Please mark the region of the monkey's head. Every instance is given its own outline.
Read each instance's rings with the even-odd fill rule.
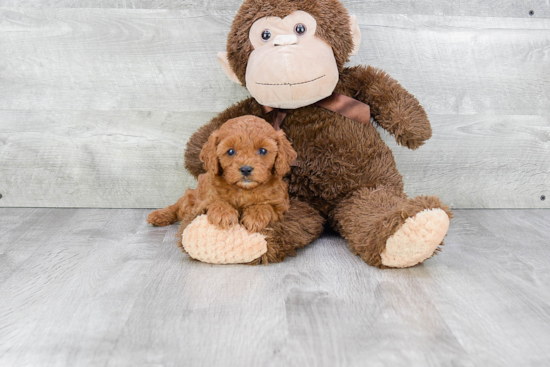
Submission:
[[[358,51],[361,37],[355,16],[350,16],[339,0],[245,0],[234,19],[227,41],[227,52],[218,52],[218,58],[226,75],[233,81],[243,85],[260,104],[275,108],[295,109],[312,104],[332,94],[337,84],[340,72],[350,56]]]

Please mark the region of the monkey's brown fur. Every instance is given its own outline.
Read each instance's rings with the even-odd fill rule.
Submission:
[[[208,171],[198,176],[198,185],[196,189],[188,189],[175,205],[150,213],[148,222],[161,227],[181,220],[179,233],[182,233],[186,226],[199,215],[206,213],[209,221],[221,228],[226,229],[239,223],[252,232],[258,232],[264,229],[268,224],[280,221],[289,208],[288,186],[282,179],[290,170],[290,162],[296,158],[296,154],[282,131],[276,131],[266,122],[254,116],[247,116],[229,120],[221,128],[211,135],[201,151],[200,158]],[[252,172],[245,176],[239,169],[245,165],[252,168]],[[236,153],[232,157],[227,154],[230,148]],[[261,147],[267,152],[263,156],[258,152]]]
[[[344,236],[352,250],[371,265],[383,267],[380,255],[388,238],[404,224],[405,220],[426,209],[442,208],[450,218],[453,214],[436,196],[410,199],[404,194],[402,176],[397,170],[393,155],[373,125],[364,125],[317,106],[312,105],[288,111],[282,127],[298,154],[297,166],[293,167],[289,177],[290,209],[281,222],[271,225],[264,232],[268,237],[268,253],[253,263],[282,261],[287,255],[293,255],[296,248],[303,247],[321,235],[325,220]],[[283,17],[297,10],[303,10],[314,16],[318,23],[317,34],[332,46],[340,73],[339,82],[335,91],[369,104],[374,122],[394,136],[398,143],[415,150],[431,137],[431,127],[425,112],[416,99],[383,71],[370,67],[359,66],[348,68],[343,67],[353,46],[348,23],[349,15],[340,2],[333,0],[306,0],[290,1],[246,0],[236,16],[227,43],[228,59],[233,70],[243,84],[248,58],[252,49],[248,36],[249,30],[254,21],[265,16]],[[204,171],[198,155],[210,135],[229,119],[244,115],[256,115],[273,123],[274,113],[264,114],[261,107],[252,97],[230,107],[196,132],[188,143],[185,155],[185,167],[196,177]]]

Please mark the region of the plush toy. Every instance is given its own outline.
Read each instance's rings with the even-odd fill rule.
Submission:
[[[288,176],[290,208],[281,221],[271,224],[261,232],[264,243],[237,225],[228,230],[242,245],[254,243],[262,254],[252,260],[243,258],[242,262],[257,264],[281,261],[320,236],[326,223],[339,232],[346,240],[352,251],[372,266],[401,268],[413,266],[431,257],[443,243],[452,215],[436,196],[407,197],[391,151],[381,138],[373,123],[388,131],[399,144],[415,150],[431,137],[431,128],[426,113],[417,100],[383,71],[370,67],[343,67],[349,57],[358,51],[361,37],[356,18],[350,15],[338,0],[246,0],[237,13],[227,40],[227,52],[217,54],[223,70],[231,80],[247,88],[252,97],[233,105],[197,131],[188,143],[185,155],[185,167],[196,177],[205,171],[198,155],[210,136],[227,120],[244,115],[259,116],[284,131],[298,155]],[[216,230],[215,224],[203,221],[186,227],[184,245],[215,252],[220,250],[217,241],[203,234]],[[227,256],[239,257],[237,245]]]

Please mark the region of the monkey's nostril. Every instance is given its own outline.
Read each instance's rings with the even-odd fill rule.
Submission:
[[[253,170],[253,167],[249,166],[243,166],[240,168],[240,172],[241,172],[243,176],[249,176]]]

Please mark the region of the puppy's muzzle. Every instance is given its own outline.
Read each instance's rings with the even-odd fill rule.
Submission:
[[[253,167],[249,166],[242,166],[240,169],[241,174],[246,177],[250,175],[252,173],[253,169]]]

